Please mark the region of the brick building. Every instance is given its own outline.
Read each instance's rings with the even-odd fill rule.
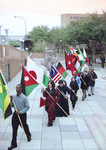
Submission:
[[[70,22],[71,21],[85,18],[89,17],[89,14],[61,14],[61,27],[66,27]]]

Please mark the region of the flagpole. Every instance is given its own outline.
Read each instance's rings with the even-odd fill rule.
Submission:
[[[20,116],[18,114],[18,116],[20,123],[21,126],[24,132],[25,137],[27,142],[28,142],[28,140],[23,126]],[[0,70],[1,74],[5,83],[10,95],[11,95],[11,93],[8,87],[5,79],[2,73],[1,68]],[[16,111],[17,112],[18,112],[17,108],[15,104],[14,99],[12,99],[13,104]]]
[[[69,102],[72,109],[73,109],[72,105],[68,99],[69,98],[66,98],[68,102]],[[58,87],[57,88],[59,91],[64,97],[65,98],[64,94],[62,93]],[[54,68],[57,70],[55,67]],[[60,73],[59,74],[62,76]],[[64,78],[63,77],[63,79],[64,79]],[[56,85],[56,84],[55,83],[55,85]]]
[[[74,92],[75,95],[76,95],[76,97],[79,99],[80,102],[82,101],[79,99],[79,97],[76,95],[76,93]],[[66,71],[71,78],[71,75]],[[74,90],[72,89],[71,85],[70,87],[72,91]],[[61,62],[60,62],[61,63]],[[61,65],[62,65],[62,64]]]
[[[43,70],[32,60],[34,63],[44,74],[49,78],[48,76],[45,74],[45,72],[43,72]],[[68,98],[66,98],[70,104],[71,108],[73,108],[72,105],[68,99]],[[59,89],[58,87],[57,88],[64,97],[63,93]],[[58,70],[54,67],[55,69]],[[61,75],[60,73],[59,73]],[[45,70],[44,70],[45,71]],[[56,85],[56,84],[55,84]]]
[[[38,83],[39,83],[40,86],[44,89],[44,88],[32,75],[26,70],[34,80]],[[67,116],[68,118],[68,115],[58,103],[56,101],[56,103],[60,108]],[[45,90],[52,99],[53,101],[54,99],[47,90]],[[22,66],[21,62],[20,65]]]

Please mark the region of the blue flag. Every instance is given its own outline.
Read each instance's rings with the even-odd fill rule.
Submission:
[[[59,81],[62,77],[60,73],[52,66],[51,65],[50,77],[48,77],[56,83],[57,81],[58,83],[58,79]]]

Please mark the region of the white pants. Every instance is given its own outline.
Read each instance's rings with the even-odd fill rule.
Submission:
[[[88,94],[90,94],[94,93],[94,86],[89,86],[88,89]]]

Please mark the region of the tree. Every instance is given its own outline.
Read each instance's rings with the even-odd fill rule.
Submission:
[[[32,32],[31,30],[27,36],[27,38],[31,38],[32,39],[36,42],[40,40],[42,41],[45,40],[43,41],[48,41],[49,36],[48,38],[48,36],[49,28],[46,26],[41,25],[41,26],[34,27],[32,30]]]
[[[45,51],[45,47],[47,47],[47,41],[46,43],[43,39],[43,41],[40,40],[34,43],[34,47],[32,48],[31,52],[35,52],[33,53],[38,52],[44,52]]]
[[[62,29],[57,27],[53,27],[49,32],[49,41],[48,42],[52,44],[54,44],[54,46],[57,52],[59,52],[59,49],[62,49]]]
[[[79,44],[86,44],[88,46],[89,50],[91,50],[94,55],[96,51],[101,51],[103,53],[105,50],[104,44],[106,44],[106,16],[106,12],[102,12],[104,13],[101,15],[95,14],[97,13],[93,14],[90,14],[89,18],[87,18],[75,21],[70,22],[70,24],[66,27],[65,31],[66,30],[65,42],[69,44],[72,43],[74,43],[75,39],[78,43]]]

